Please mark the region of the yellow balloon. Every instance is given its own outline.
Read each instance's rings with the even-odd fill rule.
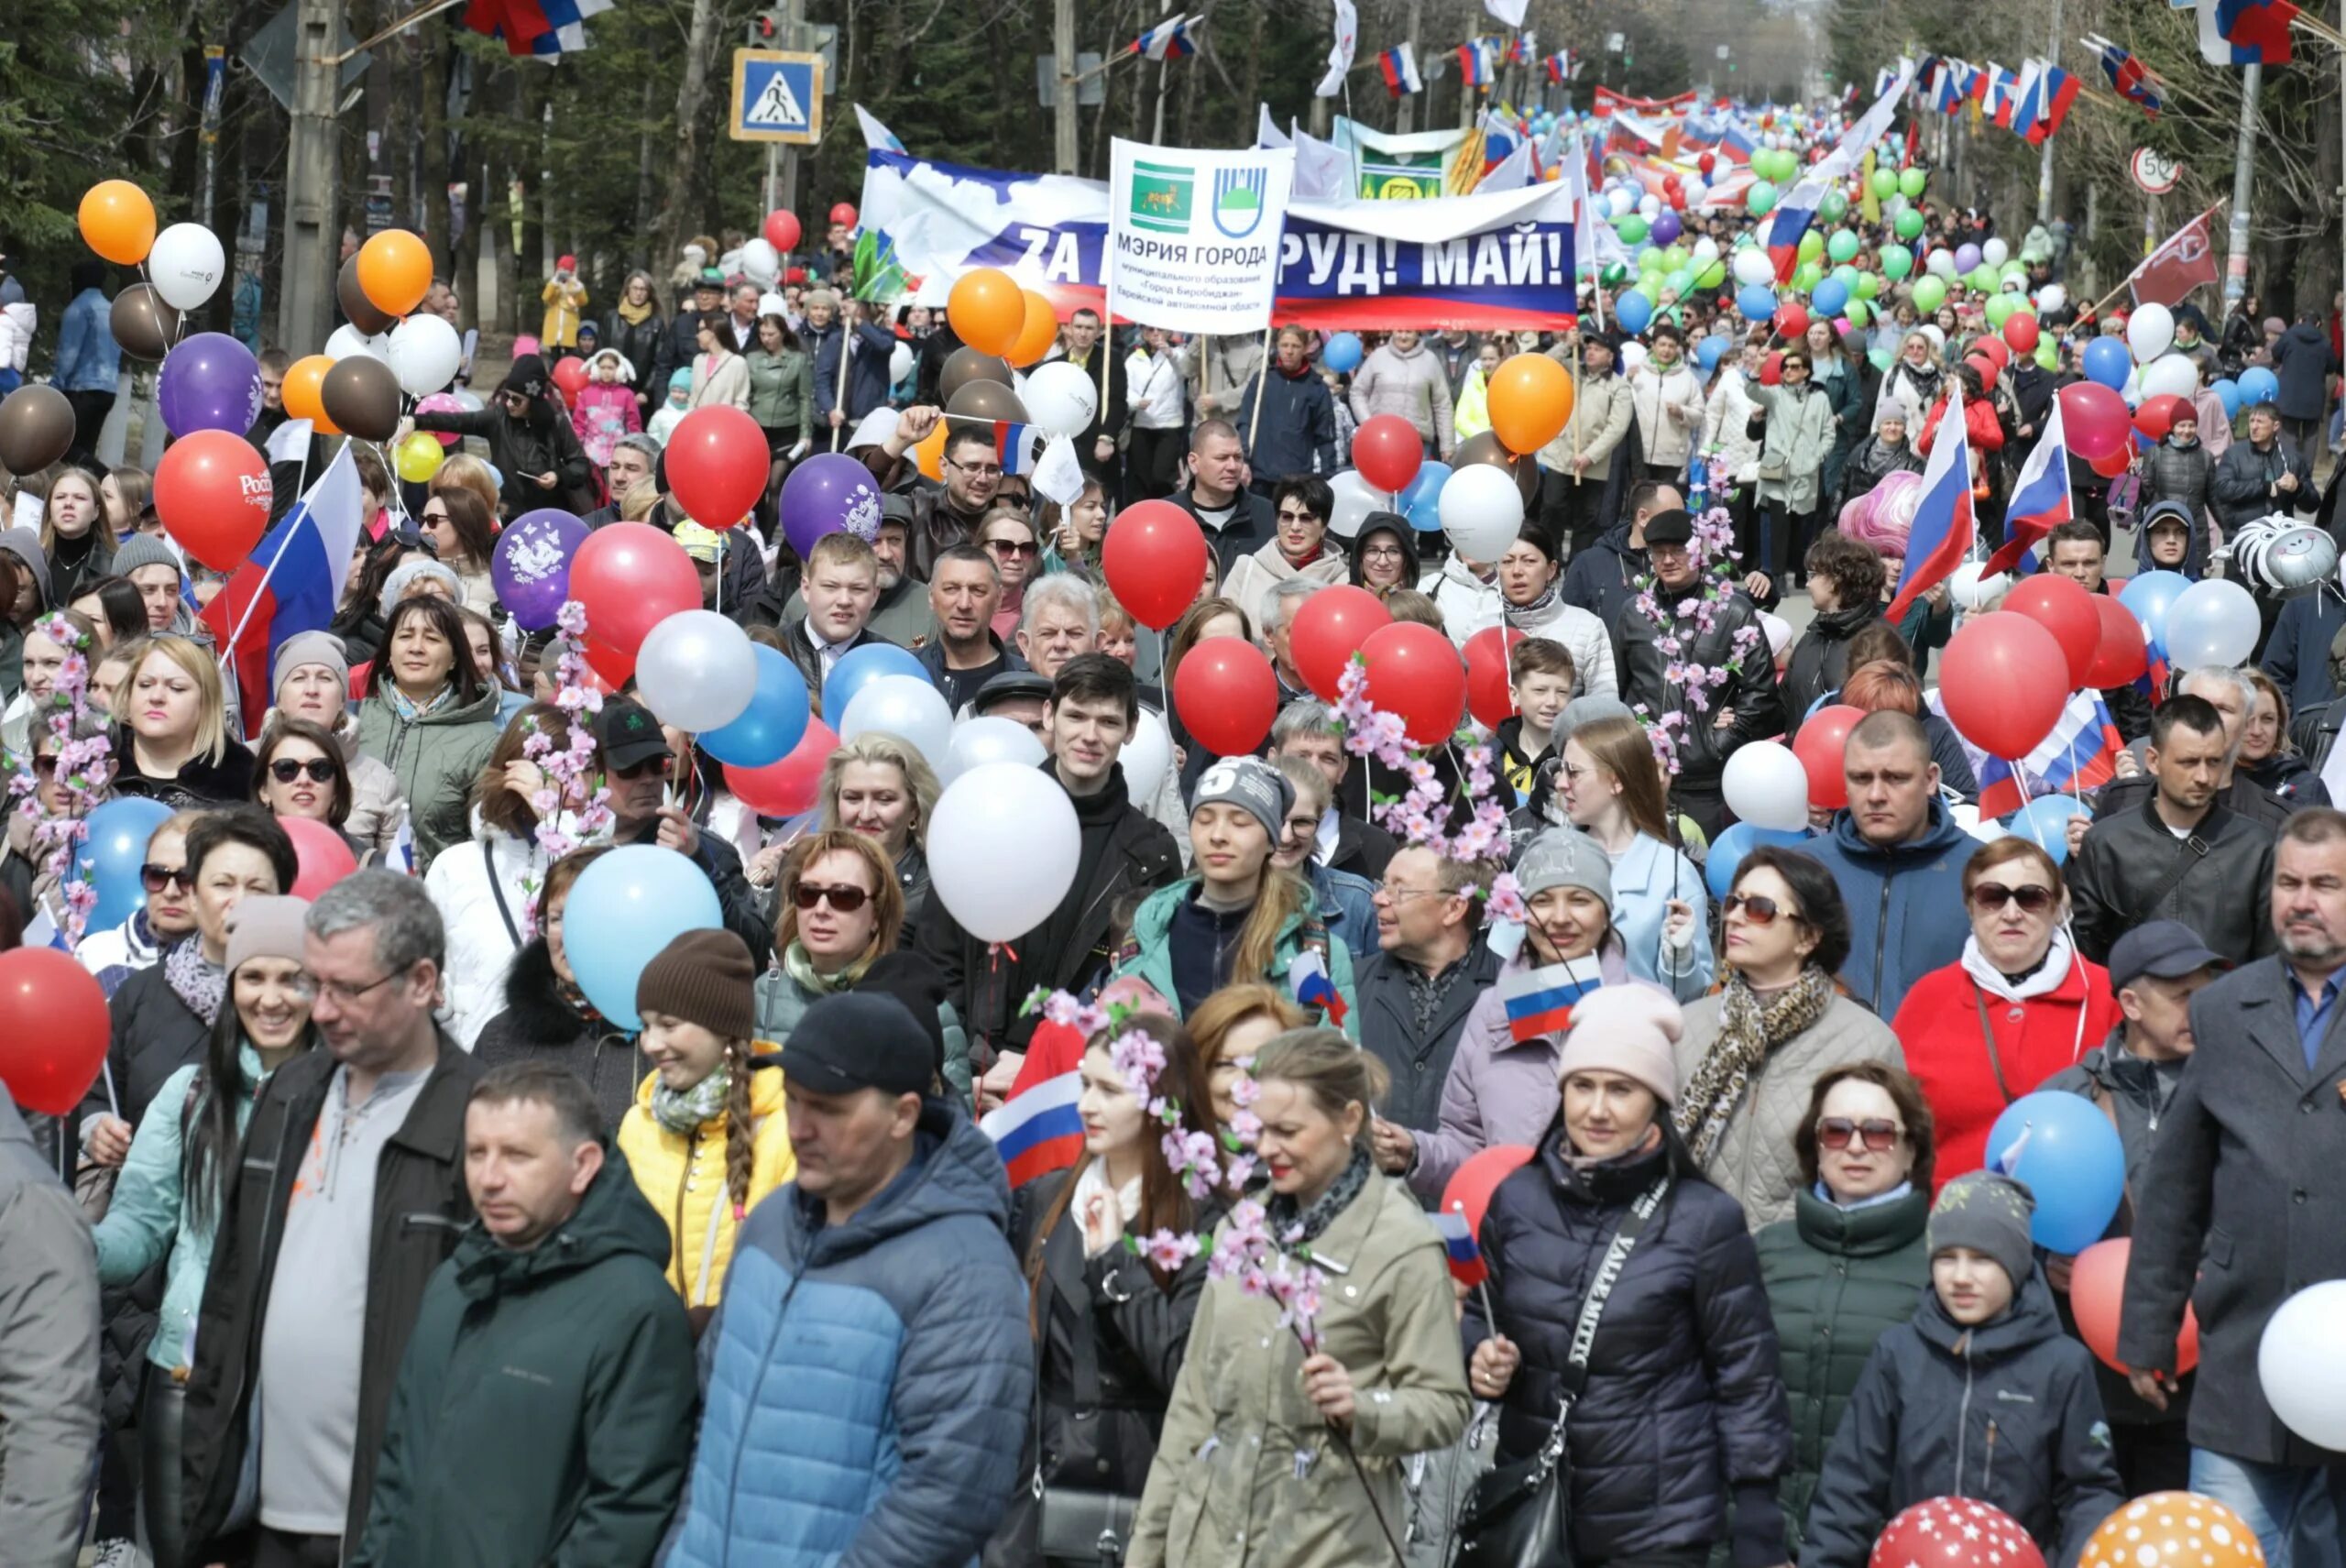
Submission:
[[[398,444],[395,455],[395,466],[400,477],[407,482],[422,483],[430,480],[440,468],[445,457],[445,450],[434,434],[417,431]]]

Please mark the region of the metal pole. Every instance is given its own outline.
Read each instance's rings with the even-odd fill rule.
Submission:
[[[1169,85],[1169,59],[1159,59],[1152,139],[1152,145],[1164,146],[1166,102]],[[1160,20],[1172,16],[1171,0],[1161,0]]]
[[[2257,104],[2261,86],[2262,64],[2253,62],[2243,67],[2233,190],[2228,237],[2229,248],[2221,293],[2227,314],[2246,291],[2249,260],[2250,211],[2258,124]]]
[[[333,325],[339,234],[336,229],[335,95],[339,72],[334,61],[343,23],[343,0],[296,0],[295,98],[290,123],[283,279],[280,292],[279,342],[305,353],[323,344]]]
[[[2053,216],[2053,185],[2054,148],[2052,139],[2048,135],[2042,147],[2037,186],[2037,223],[2049,225]],[[2058,61],[2063,33],[2063,0],[2052,0],[2050,38],[2047,49],[2047,61]]]
[[[206,72],[202,100],[201,126],[202,155],[195,221],[213,228],[216,161],[225,57],[224,46],[207,46],[204,50]]]
[[[1424,58],[1422,48],[1423,0],[1409,0],[1404,38],[1419,54],[1421,74],[1431,75],[1431,62]],[[1415,115],[1418,94],[1405,94],[1399,99],[1396,113],[1395,127],[1397,134],[1407,135],[1415,130]]]
[[[767,145],[765,170],[762,190],[762,211],[768,213],[777,210],[782,204],[779,199],[780,181],[781,145],[770,141]]]
[[[795,144],[781,147],[778,178],[774,171],[774,144],[769,144],[769,211],[778,209],[795,211],[797,204],[798,170],[800,149]],[[783,34],[789,41],[786,47],[799,49],[806,48],[805,0],[786,0]]]
[[[1068,176],[1077,172],[1078,147],[1077,86],[1074,74],[1076,57],[1074,0],[1055,0],[1053,17],[1054,57],[1058,75],[1058,85],[1054,103],[1055,126],[1055,161],[1057,172]]]

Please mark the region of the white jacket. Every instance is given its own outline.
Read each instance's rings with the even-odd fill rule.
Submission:
[[[1617,696],[1618,681],[1610,638],[1602,621],[1591,612],[1559,601],[1537,626],[1518,625],[1527,636],[1545,638],[1561,643],[1572,656],[1575,672],[1574,695]],[[1422,590],[1429,593],[1442,614],[1444,632],[1463,651],[1467,641],[1479,631],[1506,624],[1506,604],[1496,581],[1485,584],[1453,556]]]
[[[1639,367],[1628,378],[1630,399],[1643,450],[1643,461],[1650,466],[1683,466],[1687,460],[1700,425],[1704,401],[1699,381],[1683,360],[1666,373],[1657,371],[1650,363]],[[1673,408],[1685,410],[1683,418],[1672,418],[1667,411]]]
[[[27,367],[30,345],[36,330],[37,309],[29,301],[0,305],[0,369],[12,369],[21,374]]]
[[[1153,356],[1138,346],[1127,356],[1125,367],[1128,410],[1135,427],[1155,431],[1186,428],[1185,390],[1189,374],[1189,349],[1186,344]]]
[[[1729,366],[1723,370],[1706,402],[1703,425],[1703,447],[1705,452],[1716,451],[1727,466],[1734,482],[1739,485],[1756,484],[1761,444],[1749,435],[1749,422],[1757,406],[1749,395],[1749,380],[1739,366]]]
[[[482,827],[472,839],[451,847],[433,859],[425,879],[427,892],[440,913],[445,928],[446,964],[442,1017],[451,1036],[469,1051],[486,1023],[504,1008],[504,981],[514,954],[534,933],[528,916],[533,888],[543,884],[549,861],[533,839],[521,839]]]

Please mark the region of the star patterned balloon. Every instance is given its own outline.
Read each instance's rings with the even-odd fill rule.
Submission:
[[[2257,1536],[2230,1507],[2209,1497],[2181,1490],[2143,1496],[2124,1505],[2097,1527],[2080,1558],[2079,1568],[2264,1568],[2264,1559]]]
[[[1875,1542],[1869,1568],[2045,1568],[2041,1551],[2024,1529],[2009,1515],[1987,1503],[1947,1496],[1910,1506],[1892,1519]]]

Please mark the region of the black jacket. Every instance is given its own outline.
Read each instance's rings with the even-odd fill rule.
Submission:
[[[1345,466],[1339,458],[1333,401],[1326,383],[1316,369],[1307,365],[1300,375],[1289,376],[1272,365],[1263,412],[1257,426],[1254,406],[1266,382],[1259,372],[1247,385],[1231,421],[1243,436],[1254,433],[1248,454],[1252,471],[1258,480],[1275,481],[1295,475],[1332,475]]]
[[[621,1117],[634,1102],[637,1088],[649,1070],[633,1038],[597,1014],[582,997],[576,1005],[563,997],[545,939],[533,938],[517,951],[507,973],[504,989],[505,1007],[488,1020],[475,1041],[473,1054],[485,1069],[525,1061],[564,1066],[586,1083],[595,1098],[606,1135],[615,1134]]]
[[[1364,818],[1339,812],[1335,845],[1326,863],[1329,869],[1357,874],[1372,882],[1380,882],[1398,847],[1389,831]]]
[[[1683,712],[1686,723],[1676,738],[1682,784],[1715,788],[1729,755],[1746,742],[1782,733],[1788,727],[1784,700],[1779,689],[1767,640],[1752,601],[1738,588],[1725,594],[1716,609],[1711,630],[1699,630],[1692,615],[1685,620],[1692,649],[1673,660],[1658,644],[1666,629],[1661,621],[1625,611],[1613,622],[1621,700],[1658,717]],[[1726,684],[1705,693],[1705,707],[1695,709],[1683,686],[1667,679],[1666,670],[1677,662],[1713,667],[1735,666]],[[1732,708],[1736,718],[1728,729],[1717,729],[1713,722],[1723,707]],[[1738,656],[1737,633],[1748,628],[1752,634]],[[1667,616],[1672,598],[1658,587]]]
[[[1199,515],[1189,489],[1183,488],[1167,499],[1197,519],[1215,555],[1217,581],[1224,581],[1236,561],[1270,543],[1276,537],[1276,517],[1268,499],[1249,489],[1239,490],[1235,509],[1225,526],[1220,530]],[[1245,617],[1251,627],[1257,619],[1256,610],[1248,608]]]
[[[247,1124],[243,1157],[218,1222],[183,1408],[182,1476],[189,1562],[236,1560],[231,1515],[248,1459],[262,1334],[292,1184],[340,1064],[320,1049],[289,1060],[263,1087]],[[466,1102],[485,1069],[444,1033],[436,1063],[378,1159],[356,1432],[345,1540],[355,1543],[362,1536],[400,1359],[428,1283],[475,1216],[463,1173]]]
[[[1417,1028],[1409,987],[1415,970],[1383,950],[1354,959],[1354,991],[1360,1013],[1360,1045],[1383,1061],[1391,1076],[1391,1088],[1379,1113],[1383,1118],[1403,1127],[1424,1131],[1438,1127],[1442,1096],[1462,1030],[1476,1000],[1496,981],[1502,961],[1478,933],[1435,1009],[1429,1028]]]
[[[700,823],[692,860],[708,878],[718,895],[726,927],[740,937],[748,947],[754,963],[762,970],[773,954],[773,933],[772,925],[761,912],[735,846],[709,829],[705,821]],[[654,817],[640,826],[631,833],[622,828],[614,831],[614,841],[650,843],[656,838],[660,820]]]
[[[2284,418],[2297,421],[2319,421],[2327,408],[2329,375],[2339,369],[2338,356],[2331,351],[2329,332],[2317,321],[2302,320],[2291,326],[2273,347],[2279,390],[2275,404]]]
[[[1837,691],[1847,679],[1849,640],[1860,630],[1881,620],[1879,605],[1863,605],[1818,613],[1793,645],[1780,689],[1790,731],[1796,733],[1814,704],[1825,694]]]
[[[2069,878],[2077,947],[2088,959],[2104,964],[2117,938],[2137,924],[2154,919],[2176,919],[2191,927],[2211,949],[2239,963],[2271,951],[2275,944],[2268,913],[2274,848],[2274,830],[2218,804],[2187,839],[2177,839],[2156,814],[2155,799],[2146,799],[2139,809],[2119,810],[2094,822],[2074,858]]]
[[[532,417],[516,420],[496,404],[477,411],[455,411],[415,414],[416,429],[483,437],[489,446],[489,460],[501,475],[500,507],[509,521],[531,510],[550,506],[583,514],[601,503],[601,495],[592,466],[568,418],[541,399]],[[551,489],[538,486],[537,477],[551,471],[557,481]]]
[[[1563,602],[1594,613],[1609,629],[1618,629],[1636,593],[1636,580],[1648,570],[1645,550],[1629,546],[1630,526],[1627,521],[1617,523],[1600,535],[1590,549],[1574,554],[1567,566],[1560,595]]]
[[[1741,1206],[1694,1171],[1671,1133],[1656,1151],[1583,1172],[1564,1161],[1560,1124],[1544,1136],[1536,1157],[1499,1185],[1479,1232],[1497,1330],[1519,1347],[1523,1360],[1500,1403],[1497,1462],[1504,1465],[1533,1454],[1552,1431],[1577,1315],[1598,1265],[1630,1205],[1667,1166],[1674,1169],[1669,1194],[1632,1248],[1598,1323],[1583,1392],[1568,1425],[1573,1548],[1585,1561],[1707,1550],[1728,1521],[1735,1568],[1766,1568],[1786,1558],[1776,1486],[1791,1452],[1790,1420],[1770,1310]],[[1469,1351],[1490,1334],[1478,1294],[1466,1296],[1463,1331]]]
[[[668,378],[680,362],[670,360],[670,323],[655,311],[638,323],[630,323],[616,309],[608,315],[601,333],[601,347],[618,350],[633,370],[634,378],[630,389],[640,397],[649,398],[649,409],[655,411],[666,402]]]
[[[137,1128],[160,1086],[175,1070],[203,1061],[211,1027],[187,1006],[167,980],[162,956],[156,962],[127,976],[109,1001],[110,1041],[104,1068],[84,1095],[78,1113],[83,1120],[99,1113],[115,1114]]]
[[[782,624],[779,628],[783,652],[805,677],[811,701],[819,715],[825,674],[822,660],[806,633],[806,620],[803,615]],[[861,647],[891,641],[872,630],[867,626],[841,650],[841,655]]]
[[[2093,1530],[2124,1501],[2087,1349],[2064,1333],[2042,1272],[2033,1268],[2010,1306],[1991,1321],[1968,1330],[1954,1321],[1928,1286],[1913,1318],[1881,1336],[1832,1444],[1810,1514],[1801,1568],[1864,1568],[1881,1529],[1904,1508],[1936,1497],[1965,1497],[1990,1503],[2012,1517],[2036,1541],[2051,1568],[2072,1568]]]
[[[2271,447],[2261,452],[2247,439],[2233,441],[2216,466],[2211,487],[2211,504],[2228,537],[2238,528],[2276,512],[2291,513],[2313,508],[2319,497],[2300,454],[2286,441],[2276,436]],[[2276,484],[2285,474],[2295,475],[2297,483],[2293,492],[2281,492]]]
[[[1869,435],[1852,450],[1843,468],[1838,494],[1834,499],[1836,509],[1872,492],[1889,475],[1899,472],[1922,472],[1924,464],[1909,441],[1893,448],[1885,444],[1879,435]]]

